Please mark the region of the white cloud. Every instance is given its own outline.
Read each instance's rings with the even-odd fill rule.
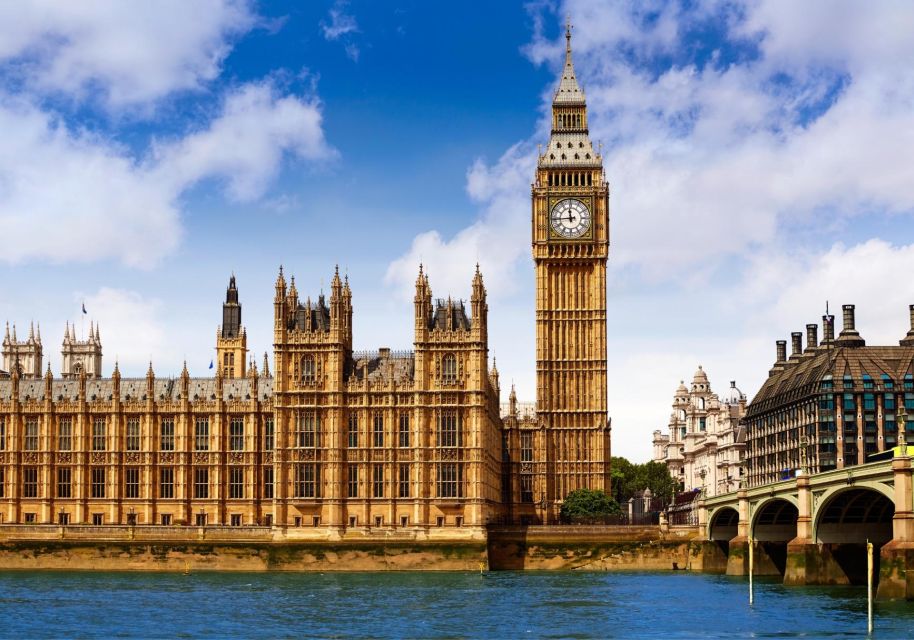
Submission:
[[[176,142],[157,145],[154,162],[157,174],[165,177],[167,182],[185,187],[207,177],[223,178],[227,181],[229,194],[237,200],[246,201],[262,196],[269,182],[277,175],[284,155],[289,154],[310,161],[335,159],[337,153],[327,145],[322,128],[322,116],[319,103],[315,98],[281,94],[272,82],[245,84],[226,96],[221,114],[203,130],[192,133]]]
[[[150,359],[155,367],[156,361],[176,362],[180,357],[173,353],[174,342],[167,339],[161,301],[154,299],[147,299],[134,291],[104,287],[85,297],[85,305],[92,319],[99,324],[103,350],[105,375],[109,373],[117,360],[122,371],[142,372],[147,369]]]
[[[132,266],[148,265],[176,247],[181,235],[179,213],[174,201],[176,193],[148,180],[144,171],[136,166],[125,150],[110,142],[85,132],[68,129],[64,123],[26,101],[0,101],[0,128],[4,133],[0,140],[0,237],[4,238],[0,260],[11,263],[37,259],[53,262],[85,262],[103,259],[116,259]]]
[[[447,241],[437,231],[429,230],[415,237],[409,250],[389,265],[385,281],[395,288],[403,300],[412,300],[419,262],[426,265],[433,291],[446,294],[468,290],[474,264],[478,262],[481,266],[489,295],[499,296],[515,290],[517,261],[528,249],[529,204],[517,195],[528,187],[534,166],[529,146],[519,144],[508,149],[495,166],[491,168],[479,159],[467,172],[467,190],[472,199],[480,204],[482,210],[478,220]]]
[[[8,65],[7,73],[23,82],[29,91],[63,95],[80,101],[87,98],[97,99],[111,109],[148,105],[175,91],[199,89],[219,75],[223,61],[231,49],[232,41],[255,26],[257,19],[248,0],[164,0],[153,3],[121,2],[117,0],[96,0],[60,3],[47,0],[33,0],[28,2],[0,3],[0,62]]]
[[[271,82],[246,84],[227,94],[221,112],[204,128],[175,141],[159,144],[150,156],[137,163],[130,151],[109,140],[81,131],[67,128],[63,122],[23,100],[0,101],[0,129],[7,133],[0,140],[0,237],[17,239],[0,250],[0,261],[15,263],[31,260],[90,262],[109,258],[131,266],[150,267],[176,247],[182,236],[179,199],[184,191],[204,178],[224,179],[230,197],[245,202],[262,196],[279,171],[283,157],[289,155],[309,161],[336,157],[323,137],[320,106],[315,98],[281,94]]]
[[[337,0],[329,10],[329,22],[321,21],[321,29],[325,39],[331,41],[343,39],[344,43],[344,49],[348,57],[357,62],[360,54],[360,48],[348,37],[360,31],[355,17],[347,12],[348,3],[344,0]]]

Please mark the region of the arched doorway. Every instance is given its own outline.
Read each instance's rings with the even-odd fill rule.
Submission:
[[[866,584],[866,541],[873,542],[876,562],[874,580],[878,580],[879,547],[892,539],[892,519],[894,515],[894,501],[881,491],[866,487],[850,487],[827,496],[815,515],[815,541],[820,547],[824,565],[824,583],[845,584]]]
[[[798,508],[790,501],[783,499],[772,499],[763,503],[756,509],[751,526],[751,537],[758,542],[756,557],[756,572],[760,575],[785,575],[787,556],[787,544],[796,537],[797,533]]]

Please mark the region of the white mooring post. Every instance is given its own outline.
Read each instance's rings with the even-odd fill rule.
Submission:
[[[749,604],[754,605],[753,581],[754,561],[754,540],[750,535],[748,538],[749,568]]]
[[[874,569],[873,544],[867,539],[867,615],[868,613],[867,624],[868,634],[872,634],[874,626],[873,621],[873,571]]]

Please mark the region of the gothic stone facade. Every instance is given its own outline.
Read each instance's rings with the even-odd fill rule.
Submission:
[[[272,376],[266,355],[261,372],[250,359],[234,275],[230,282],[216,339],[215,378],[205,378],[156,378],[151,365],[145,379],[121,379],[116,364],[111,379],[92,378],[101,368],[101,341],[96,329],[88,344],[76,349],[68,327],[65,351],[83,358],[62,381],[42,372],[40,334],[21,344],[11,335],[4,342],[4,366],[10,375],[0,381],[0,514],[5,522],[272,525],[300,532],[398,527],[480,529],[496,520],[552,522],[566,494],[581,487],[609,490],[610,455],[606,381],[606,265],[609,241],[608,188],[600,157],[589,140],[586,104],[572,66],[569,29],[566,62],[553,105],[553,128],[548,150],[540,155],[532,193],[532,242],[536,274],[536,404],[519,411],[514,390],[505,416],[500,416],[498,372],[488,366],[488,310],[482,276],[476,268],[468,311],[463,301],[433,299],[428,277],[420,267],[415,291],[413,351],[353,351],[352,296],[348,282],[334,274],[328,297],[300,300],[293,278],[288,286],[281,269],[275,285]]]

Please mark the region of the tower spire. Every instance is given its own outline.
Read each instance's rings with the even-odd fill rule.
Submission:
[[[565,63],[562,72],[561,78],[553,100],[553,104],[583,104],[585,100],[584,92],[577,82],[572,57],[571,38],[572,26],[569,14],[566,23],[566,50]]]

